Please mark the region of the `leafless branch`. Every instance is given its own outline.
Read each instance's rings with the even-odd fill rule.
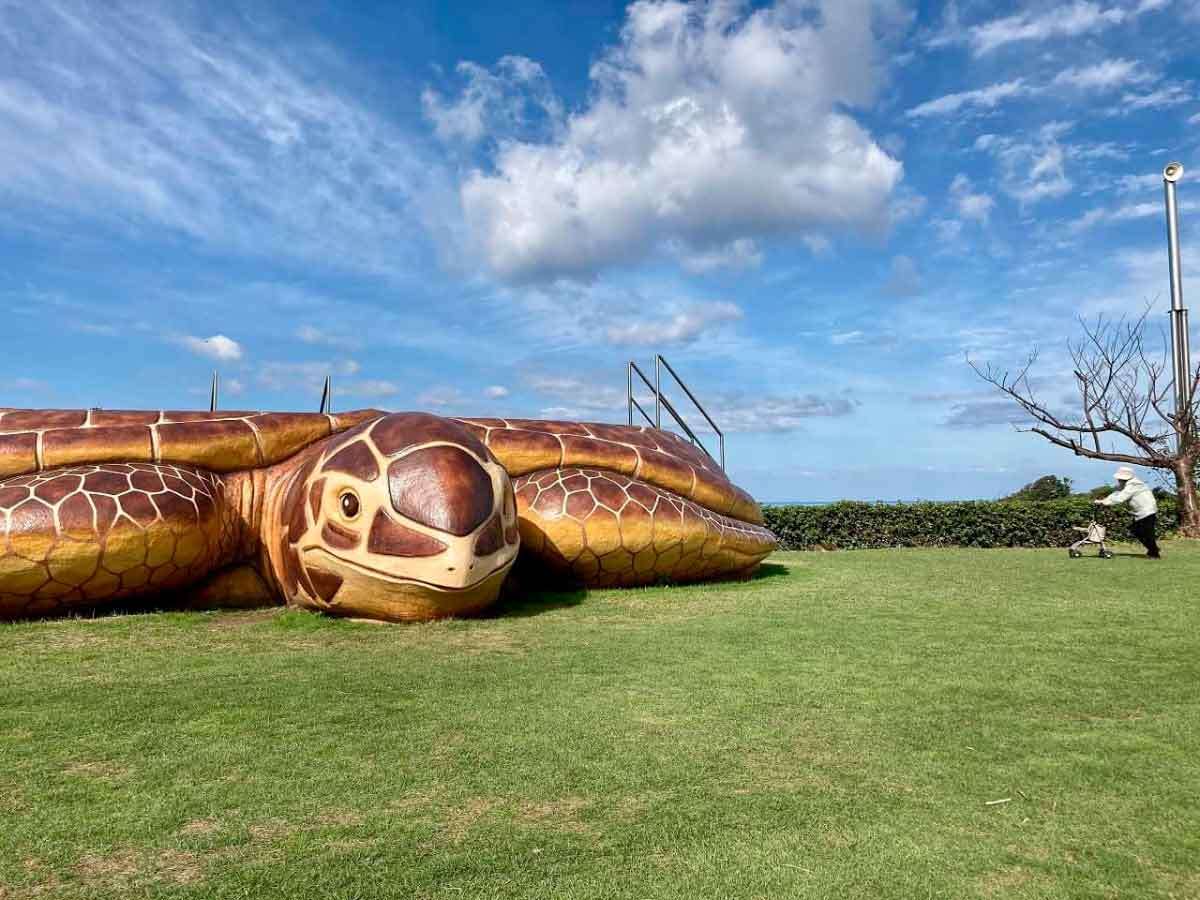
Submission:
[[[967,360],[976,374],[1016,402],[1033,423],[1030,431],[1081,456],[1155,468],[1172,468],[1176,459],[1171,440],[1183,425],[1189,435],[1191,422],[1179,423],[1169,410],[1170,386],[1166,363],[1149,355],[1143,342],[1148,309],[1135,319],[1111,320],[1101,316],[1093,324],[1081,319],[1082,339],[1068,345],[1080,405],[1078,415],[1057,411],[1038,397],[1029,375],[1039,356],[1035,350],[1018,370],[1008,370]],[[1200,366],[1194,380],[1200,388]]]

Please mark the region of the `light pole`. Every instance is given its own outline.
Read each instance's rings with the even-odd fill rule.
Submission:
[[[1171,327],[1172,359],[1176,407],[1176,426],[1180,433],[1180,440],[1184,439],[1183,429],[1190,426],[1191,384],[1191,375],[1188,318],[1182,295],[1182,276],[1179,245],[1176,184],[1183,174],[1182,163],[1170,162],[1163,171],[1167,227],[1171,301]]]

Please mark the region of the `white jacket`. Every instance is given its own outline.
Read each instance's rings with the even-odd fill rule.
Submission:
[[[1157,513],[1157,502],[1151,489],[1140,479],[1134,477],[1126,482],[1123,488],[1112,493],[1099,501],[1102,505],[1111,506],[1128,501],[1134,519],[1138,520]]]

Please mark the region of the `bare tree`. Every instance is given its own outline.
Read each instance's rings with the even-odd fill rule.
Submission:
[[[1100,316],[1093,325],[1081,319],[1084,338],[1067,346],[1073,365],[1079,405],[1075,411],[1059,411],[1038,397],[1029,375],[1039,356],[1035,349],[1020,369],[1012,371],[967,361],[978,375],[1015,401],[1032,421],[1031,427],[1019,427],[1084,457],[1140,466],[1173,474],[1179,507],[1180,533],[1200,539],[1200,508],[1197,501],[1196,473],[1200,458],[1195,397],[1200,386],[1200,365],[1191,376],[1192,405],[1179,416],[1175,411],[1175,394],[1169,352],[1148,353],[1143,336],[1149,308],[1139,318],[1113,321]]]

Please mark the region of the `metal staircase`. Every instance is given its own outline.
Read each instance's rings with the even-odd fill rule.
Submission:
[[[717,460],[662,392],[662,373],[664,369],[690,400],[717,436],[719,443],[719,465],[725,469],[725,441],[723,433],[678,374],[661,354],[655,354],[653,383],[633,360],[629,361],[627,371],[627,392],[628,424],[633,426],[635,408],[650,426],[661,429],[662,413],[663,408],[691,441],[713,459]],[[653,419],[634,396],[634,378],[635,374],[648,389],[653,392],[655,406]]]

